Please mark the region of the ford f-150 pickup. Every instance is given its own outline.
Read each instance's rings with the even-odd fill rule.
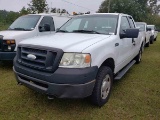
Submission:
[[[148,47],[151,45],[149,44],[153,42],[150,40],[152,40],[151,37],[152,33],[151,32],[151,28],[149,28],[147,27],[147,23],[143,22],[136,22],[136,25],[139,29],[143,37],[144,41],[144,46]]]
[[[118,80],[122,78],[124,74],[128,71],[131,66],[136,63],[140,63],[142,54],[143,41],[140,36],[139,29],[137,29],[134,21],[132,16],[124,14],[112,13],[96,13],[98,14],[84,15],[75,17],[70,20],[59,29],[55,35],[51,35],[33,38],[23,41],[18,45],[17,54],[14,60],[14,66],[13,68],[18,84],[26,86],[34,90],[46,94],[50,98],[81,98],[90,97],[91,100],[95,105],[102,106],[108,101],[112,88],[113,80]]]

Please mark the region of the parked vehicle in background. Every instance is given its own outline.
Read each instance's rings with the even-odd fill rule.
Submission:
[[[139,29],[142,34],[144,41],[144,46],[149,47],[150,43],[150,42],[151,38],[150,40],[152,33],[151,32],[151,28],[149,28],[147,27],[147,23],[143,22],[136,22],[137,29],[138,27]]]
[[[147,27],[151,29],[151,34],[152,32],[151,39],[151,43],[152,45],[154,41],[156,41],[158,33],[158,32],[155,25],[147,25]]]
[[[9,30],[1,31],[0,32],[1,37],[0,42],[0,60],[13,60],[14,56],[15,58],[17,46],[19,42],[28,38],[39,36],[47,35],[55,33],[55,31],[58,27],[59,28],[66,22],[70,19],[70,17],[65,15],[51,14],[31,14],[23,16],[22,16],[15,20],[8,29]]]
[[[140,63],[142,54],[143,40],[137,35],[141,34],[137,28],[133,19],[130,15],[115,13],[104,13],[102,14],[98,13],[96,14],[84,15],[75,17],[70,20],[59,29],[55,35],[51,35],[39,37],[32,38],[21,42],[18,47],[16,56],[14,60],[14,65],[13,69],[18,83],[26,86],[39,92],[47,94],[50,99],[55,97],[62,98],[84,98],[90,96],[91,100],[95,105],[102,106],[108,101],[111,91],[114,78],[116,80],[120,80],[123,76],[129,69],[132,66],[136,63]]]

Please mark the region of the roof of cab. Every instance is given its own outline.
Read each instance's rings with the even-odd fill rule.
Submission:
[[[38,14],[27,14],[30,15],[34,15],[47,16],[51,16],[64,17],[74,17],[68,14],[64,14],[54,13],[40,13]]]
[[[154,25],[146,25],[149,26],[156,26]]]
[[[77,15],[75,16],[88,16],[101,15],[118,15],[116,16],[121,15],[123,16],[123,15],[127,16],[131,16],[126,14],[120,13],[92,13],[94,14],[89,14]]]
[[[145,22],[137,22],[135,23],[144,24],[148,24]]]

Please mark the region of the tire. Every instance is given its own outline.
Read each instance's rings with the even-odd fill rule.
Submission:
[[[154,40],[155,42],[157,40],[157,36]]]
[[[142,46],[142,52],[144,52],[146,42],[144,42]]]
[[[153,44],[154,40],[153,35],[150,40],[150,44]]]
[[[99,71],[96,78],[96,82],[91,96],[91,100],[94,105],[101,107],[107,102],[110,96],[111,91],[113,82],[113,73],[111,69],[112,68],[110,68],[106,66],[102,66],[99,70]]]
[[[153,40],[150,40],[150,44],[153,44]]]
[[[150,42],[148,42],[148,44],[147,42],[145,46],[148,47],[150,46]]]
[[[139,64],[141,62],[142,54],[142,47],[141,47],[138,54],[135,58],[136,62],[136,64]]]

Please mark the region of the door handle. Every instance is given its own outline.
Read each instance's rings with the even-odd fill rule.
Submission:
[[[132,38],[132,42],[135,47],[136,44],[134,38]]]

